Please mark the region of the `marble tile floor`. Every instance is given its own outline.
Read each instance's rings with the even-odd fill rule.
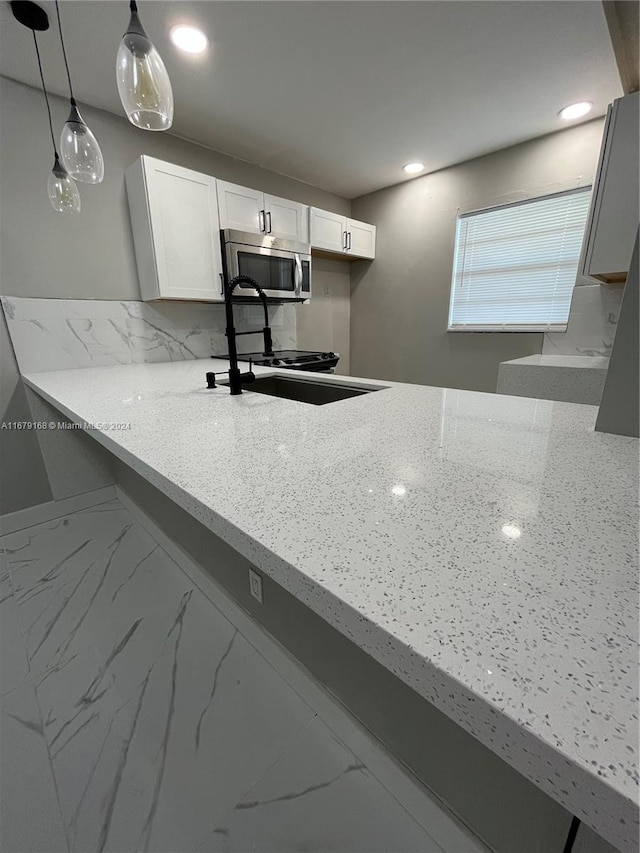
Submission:
[[[291,851],[332,851],[339,853],[437,853],[443,849],[234,626],[190,580],[118,500],[113,500],[3,537],[0,559],[0,606],[1,632],[0,849],[5,853],[77,851],[150,851],[154,853],[287,853]]]

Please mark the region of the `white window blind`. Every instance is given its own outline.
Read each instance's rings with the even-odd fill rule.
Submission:
[[[448,330],[455,331],[563,331],[566,327],[590,200],[590,187],[573,190],[458,216],[457,224]]]

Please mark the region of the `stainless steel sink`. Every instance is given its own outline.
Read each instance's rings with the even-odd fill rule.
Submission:
[[[306,378],[277,374],[257,378],[254,382],[243,386],[243,393],[257,393],[306,403],[314,405],[323,405],[333,402],[359,396],[376,391],[383,390],[385,386],[365,386],[352,383],[310,379]]]

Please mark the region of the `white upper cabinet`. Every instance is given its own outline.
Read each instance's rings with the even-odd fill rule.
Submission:
[[[296,202],[265,194],[264,198],[265,232],[290,240],[309,243],[308,206]]]
[[[341,215],[315,208],[310,209],[310,240],[312,248],[324,250],[336,254],[346,255],[358,258],[373,259],[375,255],[376,226],[348,218]]]
[[[347,219],[347,249],[348,253],[361,258],[370,259],[375,258],[375,250],[376,226],[350,219]]]
[[[252,189],[218,180],[217,185],[220,226],[223,229],[229,228],[254,233],[259,233],[264,230],[262,226],[262,213],[264,209],[264,198],[263,193]]]
[[[337,256],[371,259],[375,257],[376,228],[372,225],[286,199],[234,184],[144,155],[126,171],[126,183],[141,294],[144,301],[163,299],[223,302],[223,271],[220,230],[225,229],[262,233],[287,240],[304,243]]]
[[[142,300],[167,299],[210,301],[223,301],[222,266],[216,185],[215,178],[146,156],[143,156],[126,171],[126,182]]]
[[[218,180],[218,200],[220,227],[256,233],[264,233],[295,241],[308,243],[308,233],[307,206],[293,201],[273,196],[248,188]]]
[[[609,107],[591,205],[586,227],[582,258],[582,274],[606,283],[624,282],[629,269],[638,224],[639,190],[638,133],[640,95],[636,92],[616,101]]]
[[[337,214],[312,207],[310,211],[310,240],[312,248],[322,249],[333,252],[342,253],[346,252],[346,217]]]

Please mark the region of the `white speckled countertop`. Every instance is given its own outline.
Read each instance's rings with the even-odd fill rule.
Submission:
[[[499,366],[497,385],[497,393],[593,405],[598,405],[604,388],[609,361],[609,357],[578,356],[555,354],[538,354],[503,362]]]
[[[503,362],[501,363],[506,364],[524,366],[557,367],[577,368],[597,370],[607,370],[609,363],[609,357],[577,356],[557,354],[537,354]]]
[[[386,390],[319,407],[248,393],[232,398],[226,389],[205,390],[204,371],[225,368],[223,362],[197,361],[72,370],[27,375],[26,382],[75,422],[131,422],[131,430],[91,432],[97,440],[538,786],[623,851],[638,850],[637,521],[638,440],[593,432],[596,407],[391,383]]]

